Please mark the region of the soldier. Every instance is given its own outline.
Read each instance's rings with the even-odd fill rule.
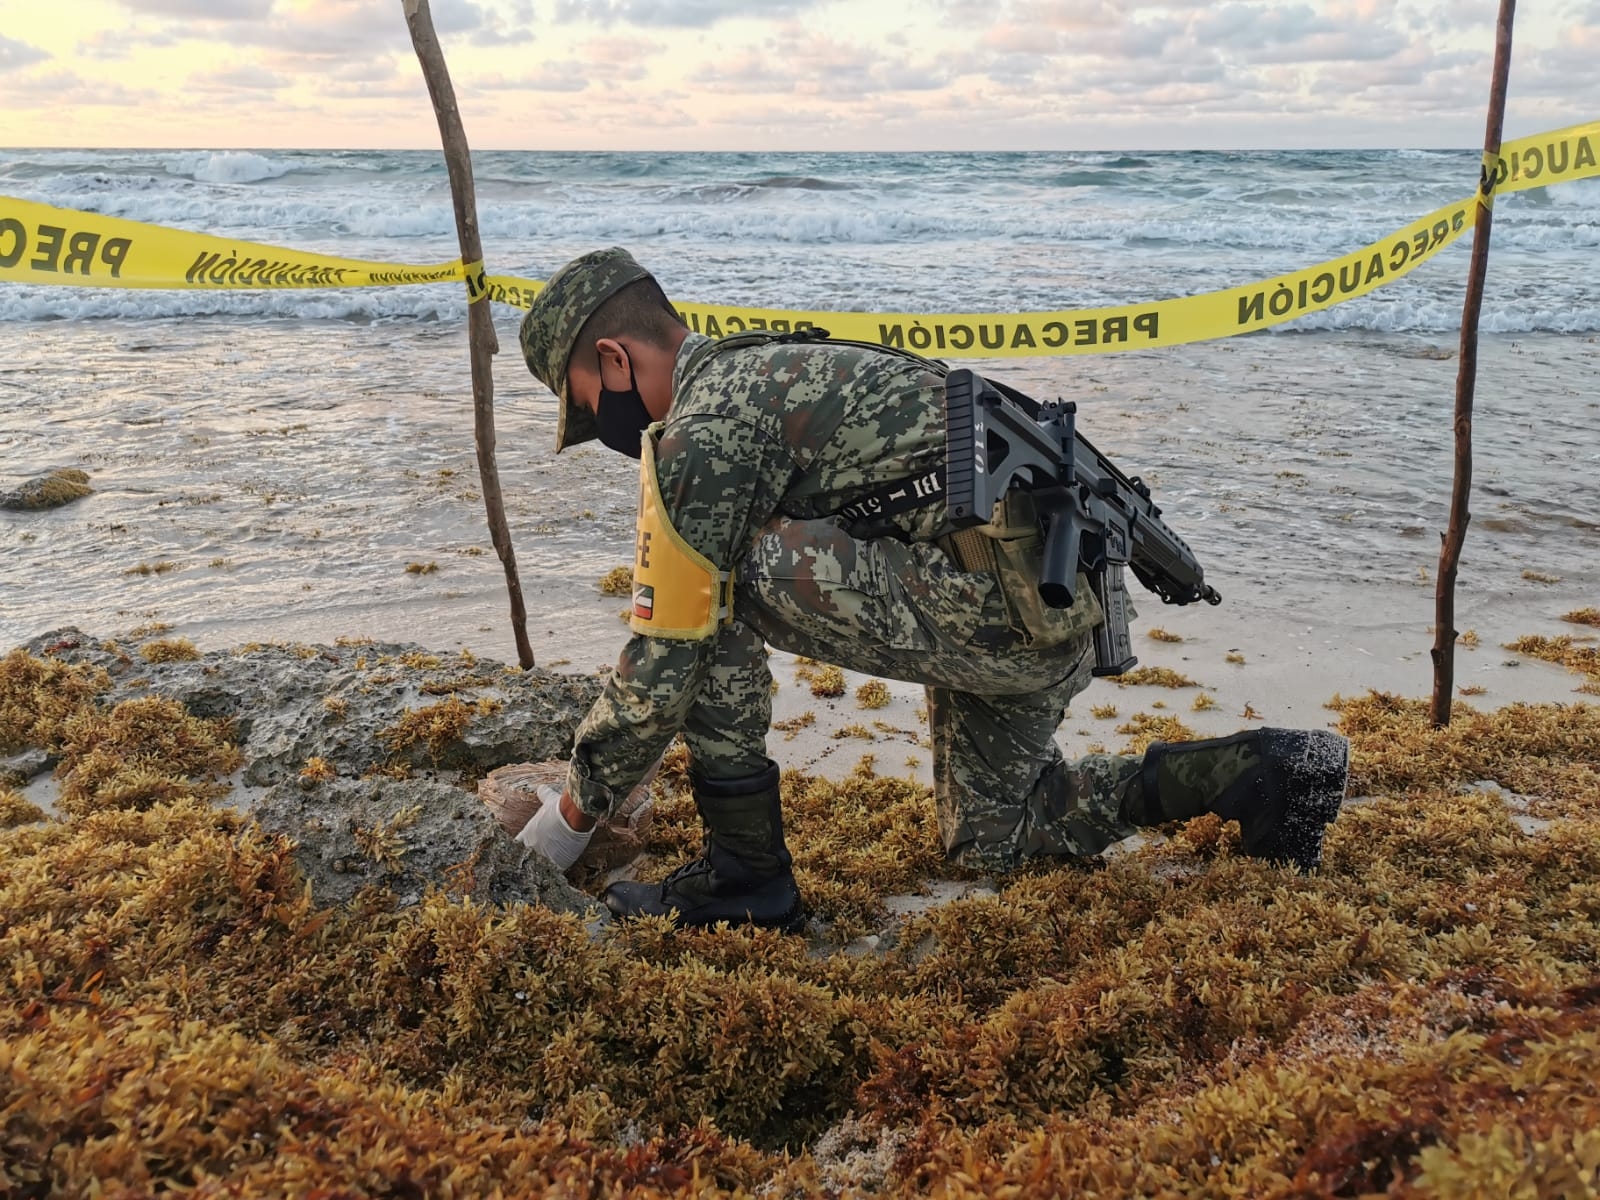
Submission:
[[[882,502],[940,466],[945,450],[942,364],[883,348],[761,332],[713,340],[685,328],[653,277],[622,248],[587,253],[553,274],[520,327],[529,370],[559,396],[557,451],[593,438],[642,462],[631,636],[602,694],[577,731],[565,791],[517,836],[565,869],[582,853],[593,825],[627,795],[677,733],[688,743],[694,800],[705,828],[703,854],[659,883],[616,882],[603,898],[617,916],[675,913],[679,924],[743,923],[797,930],[803,913],[781,827],[778,766],[766,755],[771,686],[765,645],[926,686],[939,828],[946,853],[965,866],[1002,872],[1033,856],[1088,857],[1141,828],[1209,812],[1241,822],[1245,852],[1311,869],[1319,862],[1324,826],[1335,818],[1345,790],[1348,743],[1333,732],[1259,729],[1216,740],[1154,745],[1141,757],[1098,754],[1068,764],[1053,738],[1068,703],[1091,682],[1091,631],[1102,617],[1091,589],[1080,584],[1072,609],[1050,610],[1037,599],[1040,538],[1027,493],[1014,490],[990,525],[956,536],[938,503],[903,508]]]

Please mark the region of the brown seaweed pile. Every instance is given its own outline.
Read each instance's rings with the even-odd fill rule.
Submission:
[[[940,858],[929,789],[861,767],[840,781],[787,772],[782,784],[796,871],[816,917],[810,938],[727,929],[681,933],[652,920],[594,933],[570,915],[431,897],[410,909],[371,889],[347,909],[316,909],[284,841],[207,802],[236,761],[225,723],[195,719],[156,695],[102,707],[102,674],[18,652],[0,661],[0,753],[39,746],[58,756],[66,819],[0,831],[0,1197],[196,1195],[702,1197],[732,1195],[1407,1197],[1596,1196],[1600,1179],[1600,708],[1578,704],[1458,710],[1450,729],[1432,730],[1425,702],[1375,693],[1337,703],[1363,799],[1330,830],[1323,869],[1308,877],[1237,856],[1235,829],[1205,817],[1097,869],[1041,866],[908,916],[897,896],[974,882]],[[652,846],[664,872],[699,840],[679,749],[662,768]],[[466,715],[440,707],[393,736],[420,745]]]
[[[1565,666],[1570,670],[1588,676],[1591,684],[1579,690],[1593,691],[1592,685],[1600,682],[1600,649],[1585,642],[1593,642],[1592,638],[1581,639],[1568,635],[1551,638],[1532,634],[1507,645],[1507,649]]]

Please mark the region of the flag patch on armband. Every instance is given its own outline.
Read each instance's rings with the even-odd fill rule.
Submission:
[[[653,588],[649,586],[641,586],[636,588],[633,594],[633,604],[632,615],[643,620],[651,620],[653,615]]]

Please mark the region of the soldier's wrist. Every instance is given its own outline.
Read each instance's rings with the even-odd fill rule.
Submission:
[[[559,809],[567,825],[576,832],[588,832],[593,830],[597,823],[597,819],[580,808],[567,793],[563,792],[559,800]]]

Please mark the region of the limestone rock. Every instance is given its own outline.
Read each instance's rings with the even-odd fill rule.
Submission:
[[[22,786],[51,768],[56,761],[43,749],[28,748],[9,755],[0,755],[0,788],[8,786]]]
[[[481,775],[507,763],[566,759],[575,730],[600,690],[596,678],[510,669],[500,663],[403,644],[253,645],[179,661],[149,662],[137,653],[140,637],[116,645],[69,627],[43,634],[20,647],[31,654],[104,667],[113,683],[102,704],[156,695],[175,700],[196,716],[230,719],[246,764],[228,803],[299,843],[298,858],[320,904],[344,903],[368,884],[390,888],[403,904],[415,903],[431,884],[484,901],[532,901],[567,911],[596,912],[592,900],[570,887],[546,860],[512,840],[477,796],[438,778],[395,778],[415,769],[446,777]],[[23,755],[10,768],[29,775],[49,765]]]
[[[0,492],[0,510],[27,511],[59,507],[93,493],[88,474],[76,468],[62,468],[28,479],[13,490]]]
[[[266,830],[286,835],[297,843],[296,857],[318,905],[346,904],[363,888],[375,884],[391,891],[402,905],[416,904],[431,885],[483,902],[527,902],[592,917],[600,911],[592,899],[570,887],[551,863],[511,840],[477,798],[459,788],[430,780],[374,778],[309,784],[299,781],[279,785],[241,805]]]
[[[236,738],[247,759],[243,783],[265,787],[296,776],[312,757],[321,758],[341,776],[359,776],[378,766],[483,773],[509,763],[565,758],[570,753],[574,730],[600,691],[599,679],[542,670],[514,671],[499,662],[456,654],[436,654],[414,644],[252,645],[229,651],[211,651],[194,660],[154,663],[105,651],[102,639],[68,627],[39,636],[22,647],[30,653],[105,667],[115,681],[107,703],[153,694],[175,699],[197,717],[234,719]],[[413,715],[425,710],[440,714],[437,722]],[[434,735],[407,739],[408,729]]]

